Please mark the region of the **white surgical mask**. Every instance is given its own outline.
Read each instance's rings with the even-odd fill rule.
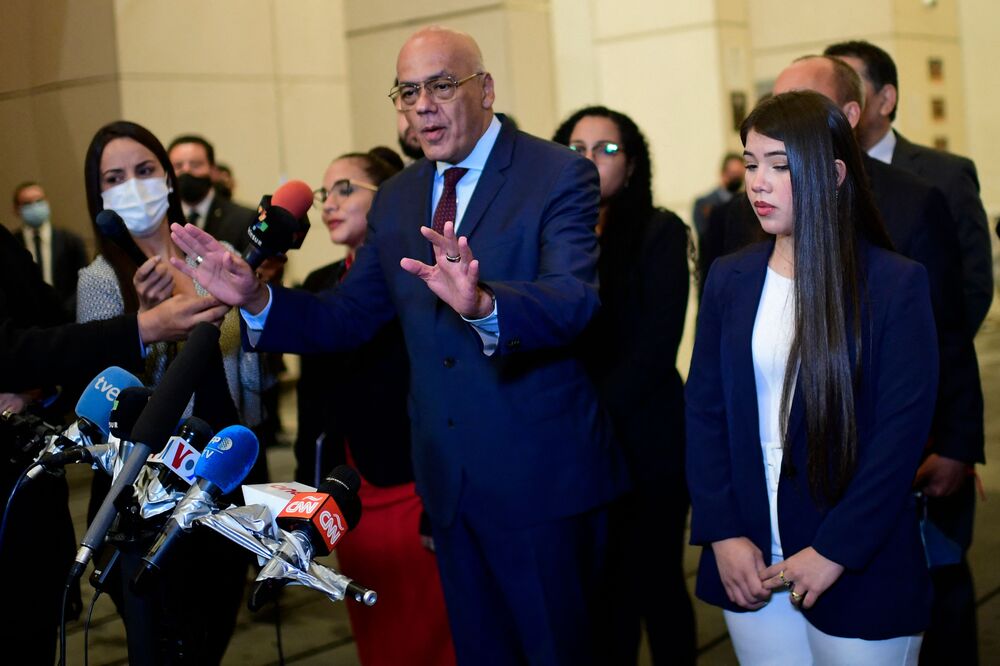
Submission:
[[[128,231],[135,237],[147,237],[155,233],[169,208],[168,195],[172,190],[167,186],[166,178],[132,178],[101,193],[105,209],[113,210],[121,216]]]

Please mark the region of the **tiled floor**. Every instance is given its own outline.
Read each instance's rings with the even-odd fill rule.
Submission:
[[[320,595],[298,588],[288,588],[281,609],[282,642],[285,663],[297,665],[356,666],[358,661],[343,604],[335,604]],[[979,470],[990,501],[979,503],[975,542],[970,554],[978,591],[981,656],[983,664],[1000,663],[1000,548],[1000,499],[1000,466],[993,464]],[[1000,460],[1000,306],[996,305],[976,340],[986,399],[987,429],[987,460]],[[244,609],[224,663],[236,666],[253,666],[279,663],[273,615],[253,614]],[[89,652],[90,663],[98,666],[128,663],[122,626],[110,601],[104,596],[97,603],[90,631]],[[719,610],[696,601],[698,620],[698,639],[702,665],[735,664],[735,659]],[[89,485],[89,471],[76,468],[71,475],[71,507],[79,534],[84,522]],[[268,450],[271,477],[278,480],[290,479],[293,463],[290,448],[284,447]],[[67,663],[73,666],[83,663],[83,624],[75,621],[69,628]],[[693,584],[697,552],[689,547],[686,562],[689,584]],[[294,426],[294,411],[285,417],[286,426]],[[90,588],[84,585],[84,601],[89,604]],[[641,664],[649,664],[648,655],[643,654]],[[295,405],[292,398],[284,404]]]

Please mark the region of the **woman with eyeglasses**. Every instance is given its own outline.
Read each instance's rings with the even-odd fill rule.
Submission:
[[[600,175],[600,205],[596,231],[600,238],[599,278],[602,308],[584,340],[588,366],[610,414],[633,480],[633,493],[611,511],[609,564],[611,577],[628,595],[611,594],[606,627],[609,651],[601,663],[636,664],[641,630],[640,620],[644,620],[655,663],[695,663],[694,615],[682,570],[683,538],[688,505],[684,476],[684,410],[682,381],[676,367],[676,356],[684,326],[689,289],[689,229],[673,212],[653,206],[650,153],[643,134],[627,115],[602,107],[588,107],[573,113],[556,132],[553,139],[593,161]]]
[[[186,256],[170,239],[169,222],[184,223],[175,173],[162,144],[146,127],[127,121],[115,121],[97,130],[86,152],[84,172],[87,201],[99,253],[92,263],[80,271],[77,292],[77,321],[106,320],[128,312],[142,312],[167,299],[180,295],[206,294],[197,283],[170,266],[168,258]],[[140,599],[128,589],[128,581],[159,527],[147,521],[143,527],[154,526],[152,535],[142,531],[122,543],[119,571],[123,582],[111,595],[122,612],[131,642],[149,643],[148,649],[160,659],[174,659],[178,653],[199,654],[202,663],[219,663],[235,626],[250,558],[244,551],[210,535],[192,534],[182,553],[177,553],[145,596]],[[214,367],[188,409],[216,430],[243,420],[243,425],[255,425],[261,419],[257,354],[242,352],[238,313],[229,307],[219,306],[221,364]],[[141,380],[155,389],[182,343],[149,344],[145,357],[146,367]],[[96,219],[103,210],[116,211],[128,232],[116,241],[105,234]],[[110,478],[95,474],[89,512],[91,517],[110,486]],[[266,482],[266,458],[260,455],[247,483]],[[202,601],[194,611],[189,604],[190,590],[200,589]],[[139,265],[131,258],[139,253],[148,257]],[[220,566],[204,567],[207,560],[223,562]]]
[[[297,393],[299,416],[295,450],[297,463],[296,480],[314,486],[336,465],[346,463],[356,467],[362,476],[362,521],[337,547],[338,561],[344,573],[380,593],[378,603],[371,607],[350,603],[347,608],[361,663],[365,666],[389,666],[400,664],[435,666],[455,662],[435,556],[424,544],[421,534],[422,503],[416,494],[410,454],[410,425],[406,404],[409,381],[409,364],[399,322],[393,319],[369,342],[348,353],[303,355]],[[366,153],[348,153],[331,162],[323,177],[323,186],[315,191],[315,207],[320,209],[332,243],[346,249],[345,258],[310,273],[302,287],[313,292],[334,291],[351,276],[352,263],[367,234],[367,214],[382,183],[403,169],[402,160],[393,150],[379,146]]]
[[[938,369],[936,337],[926,270],[894,252],[871,196],[854,133],[840,109],[824,96],[804,91],[780,94],[760,103],[742,124],[747,194],[763,230],[776,237],[715,261],[705,284],[687,390],[688,478],[692,499],[691,542],[703,546],[696,590],[700,598],[722,608],[736,654],[743,665],[790,664],[915,665],[930,612],[931,589],[911,486],[933,419]]]

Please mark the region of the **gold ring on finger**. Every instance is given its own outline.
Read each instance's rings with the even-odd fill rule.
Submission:
[[[779,578],[783,584],[786,588],[791,589],[794,583],[785,577],[785,570],[781,570],[778,575]]]

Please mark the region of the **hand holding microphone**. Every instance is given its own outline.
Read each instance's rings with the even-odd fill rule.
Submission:
[[[151,309],[173,295],[174,282],[169,263],[163,262],[160,256],[153,256],[141,265],[139,267],[133,277],[133,284],[139,300],[139,311],[141,312]]]
[[[176,245],[195,260],[196,266],[192,268],[178,258],[171,258],[172,265],[200,283],[207,291],[226,304],[244,308],[253,313],[260,312],[268,302],[268,291],[254,272],[267,257],[281,256],[290,249],[299,248],[309,227],[306,213],[312,201],[311,189],[303,181],[290,181],[279,187],[272,198],[265,196],[259,208],[258,221],[248,229],[251,245],[243,259],[236,257],[212,236],[193,225],[171,225],[171,236]]]

